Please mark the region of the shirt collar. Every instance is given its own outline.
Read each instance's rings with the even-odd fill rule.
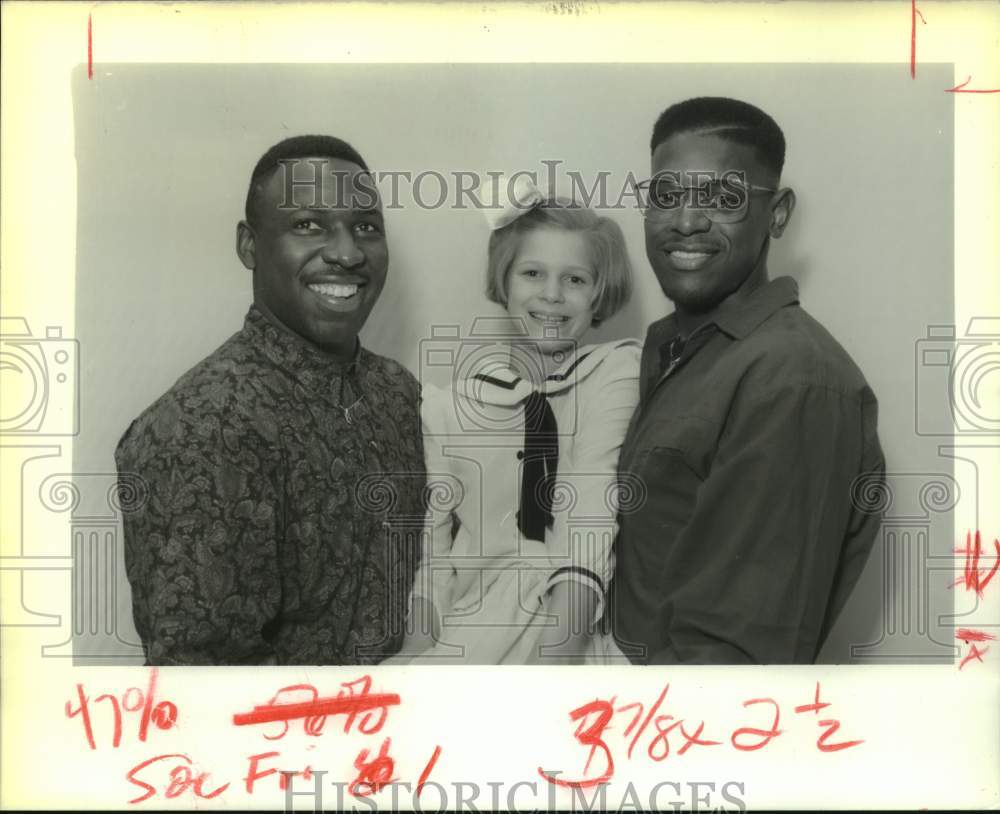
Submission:
[[[276,324],[252,304],[245,318],[243,332],[248,341],[278,367],[293,376],[303,384],[311,389],[325,392],[330,390],[331,381],[356,372],[365,366],[368,354],[358,342],[354,356],[350,361],[345,362],[333,359],[296,334]]]
[[[739,302],[724,304],[712,319],[712,323],[734,339],[744,339],[772,315],[782,308],[799,302],[797,282],[792,277],[783,276],[770,281],[759,287]],[[676,316],[672,314],[650,325],[650,337],[658,345],[677,335]]]
[[[495,358],[484,362],[471,376],[458,383],[457,392],[462,396],[479,402],[500,405],[511,405],[519,403],[535,390],[548,396],[573,387],[595,370],[608,354],[617,347],[631,344],[638,347],[638,343],[633,340],[622,340],[615,342],[580,347],[555,372],[551,374],[538,386],[523,378]]]
[[[793,278],[785,276],[774,279],[756,289],[740,302],[733,304],[726,303],[720,308],[713,321],[720,329],[736,339],[745,338],[770,317],[782,308],[799,302],[797,282]]]

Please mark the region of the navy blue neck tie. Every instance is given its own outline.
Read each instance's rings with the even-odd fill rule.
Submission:
[[[520,508],[518,514],[518,528],[527,538],[544,542],[546,529],[553,526],[552,503],[552,492],[558,468],[558,446],[557,423],[545,396],[537,391],[532,393],[524,400],[525,420],[523,464],[521,485]]]

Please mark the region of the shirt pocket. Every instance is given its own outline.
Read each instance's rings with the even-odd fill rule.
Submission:
[[[650,426],[640,441],[631,471],[643,484],[646,501],[647,529],[661,534],[666,531],[672,536],[681,530],[693,512],[700,488],[710,472],[718,444],[719,428],[714,423],[698,417],[672,417]]]

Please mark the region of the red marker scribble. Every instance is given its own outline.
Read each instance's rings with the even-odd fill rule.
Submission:
[[[287,721],[306,718],[306,734],[317,735],[322,731],[324,717],[344,714],[346,718],[344,731],[348,732],[358,716],[364,714],[358,728],[365,734],[373,734],[380,730],[388,715],[388,707],[400,704],[400,696],[395,693],[370,693],[371,677],[365,676],[353,682],[345,682],[337,696],[319,697],[314,686],[301,684],[283,688],[267,704],[255,706],[250,712],[234,714],[232,719],[234,726],[242,726],[274,722],[285,722],[284,732],[270,739],[281,738],[287,731]],[[303,702],[279,703],[278,698],[284,691],[305,690],[313,696],[310,700]],[[354,692],[360,685],[360,692]]]
[[[774,719],[770,729],[762,729],[751,727],[743,727],[734,731],[731,737],[731,744],[736,748],[742,751],[752,751],[760,749],[767,745],[771,740],[781,734],[782,730],[778,728],[780,717],[780,707],[772,698],[757,698],[743,702],[744,707],[765,703],[774,705]],[[748,743],[744,740],[747,736],[761,739],[759,741]],[[738,738],[743,739],[742,742],[738,742]]]
[[[817,748],[822,752],[826,753],[839,751],[856,746],[864,742],[863,738],[837,743],[827,743],[827,740],[831,737],[839,730],[840,726],[839,720],[831,719],[817,721],[820,726],[826,727],[826,729],[817,741]]]
[[[611,701],[596,699],[573,710],[570,714],[571,721],[580,721],[574,736],[580,744],[591,747],[584,770],[586,773],[598,748],[603,752],[605,760],[605,770],[599,776],[577,780],[563,780],[539,767],[538,772],[544,779],[553,784],[565,787],[584,789],[600,785],[608,781],[614,773],[614,762],[610,749],[602,738],[603,732],[610,722],[615,712],[612,697]],[[597,713],[596,720],[587,727],[587,717],[592,713]]]
[[[962,641],[966,644],[970,645],[970,651],[962,660],[959,665],[960,671],[970,661],[975,660],[983,663],[983,656],[987,653],[990,647],[985,647],[981,650],[977,647],[976,642],[982,642],[996,639],[994,635],[985,632],[963,628],[959,628],[956,632],[956,638]]]
[[[434,750],[430,759],[419,777],[416,787],[416,794],[419,798],[423,787],[427,781],[441,753],[442,749],[440,745],[437,745]]]
[[[840,728],[840,721],[835,719],[818,720],[818,725],[826,728],[817,740],[817,748],[823,752],[834,752],[853,747],[863,743],[864,739],[859,739],[837,743],[827,743],[828,739],[834,735]],[[807,712],[812,712],[818,715],[819,711],[831,706],[830,702],[825,702],[820,700],[821,688],[820,682],[817,681],[813,702],[795,707],[795,712],[799,714]]]
[[[1000,93],[1000,88],[990,89],[983,89],[965,88],[971,82],[971,75],[969,75],[965,81],[951,88],[945,90],[945,92],[952,93],[995,94],[996,93]]]
[[[966,589],[975,591],[978,596],[982,597],[985,589],[1000,567],[1000,540],[994,540],[996,555],[992,568],[985,572],[985,578],[983,574],[985,569],[980,569],[979,563],[982,552],[981,534],[977,529],[973,544],[971,532],[967,532],[966,544],[964,549],[956,549],[956,553],[965,553],[965,564],[962,578],[952,583],[952,587],[962,583]]]
[[[121,743],[123,731],[123,711],[132,713],[139,712],[138,740],[146,742],[150,722],[161,730],[168,730],[177,724],[178,708],[172,701],[167,700],[154,703],[158,674],[157,668],[152,668],[149,673],[149,680],[145,693],[137,687],[129,687],[120,698],[116,695],[107,693],[101,694],[94,699],[94,705],[104,701],[111,708],[113,717],[112,748],[118,748]],[[78,683],[76,686],[79,705],[74,709],[70,700],[65,703],[65,716],[71,719],[79,715],[82,720],[88,744],[91,749],[97,749],[89,700],[82,684]]]
[[[254,795],[257,781],[273,775],[278,775],[278,784],[279,790],[283,791],[288,788],[292,777],[300,777],[305,780],[310,780],[314,777],[311,766],[307,766],[301,771],[280,770],[273,768],[261,769],[262,762],[281,757],[281,753],[277,751],[270,751],[249,756],[247,773],[243,778],[246,792]]]
[[[627,753],[627,758],[631,759],[633,749],[661,705],[669,689],[669,682],[664,687],[654,704],[653,704],[638,730],[630,743]],[[643,706],[640,702],[635,702],[618,708],[616,712],[623,712],[633,707],[637,707],[637,711],[635,716],[625,731],[626,738],[638,722],[643,710]]]
[[[956,632],[956,638],[963,641],[967,644],[974,641],[981,642],[996,639],[994,635],[981,631],[959,628]]]
[[[367,748],[361,750],[354,762],[355,768],[359,770],[359,774],[348,788],[350,793],[356,797],[365,797],[373,795],[395,780],[393,773],[396,764],[389,754],[391,738],[386,737],[383,741],[378,754],[371,761],[367,760],[369,753]]]
[[[669,736],[675,729],[679,730],[685,742],[678,750],[676,754],[680,756],[686,753],[694,745],[705,746],[721,745],[721,741],[707,740],[700,737],[705,727],[705,723],[700,721],[693,734],[689,734],[685,728],[683,719],[676,720],[668,726],[662,725],[669,720],[673,720],[674,716],[670,715],[657,716],[654,724],[658,732],[657,736],[652,739],[647,749],[647,754],[652,760],[659,762],[668,758],[670,754],[670,747]]]
[[[960,662],[959,667],[960,671],[965,665],[965,664],[974,659],[980,662],[984,662],[982,657],[989,649],[987,646],[980,651],[974,643],[970,645],[970,653]]]
[[[87,32],[87,59],[88,79],[93,79],[93,47],[92,24],[92,20],[91,15],[88,15]]]
[[[814,712],[818,714],[819,710],[824,709],[831,704],[828,702],[822,702],[820,699],[821,685],[817,681],[815,690],[814,701],[811,703],[795,707],[795,713],[800,714],[806,712]]]
[[[919,15],[921,23],[926,25],[926,21],[923,17],[922,13],[917,9],[916,0],[911,0],[911,32],[910,55],[910,68],[911,78],[915,78],[916,68],[916,49],[917,29],[916,24],[917,18]]]

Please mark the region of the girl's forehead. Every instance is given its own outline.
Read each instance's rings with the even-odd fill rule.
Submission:
[[[563,257],[578,259],[585,257],[589,265],[590,245],[585,233],[577,230],[571,230],[550,226],[532,228],[521,235],[516,254],[517,259],[538,255],[550,258]]]

